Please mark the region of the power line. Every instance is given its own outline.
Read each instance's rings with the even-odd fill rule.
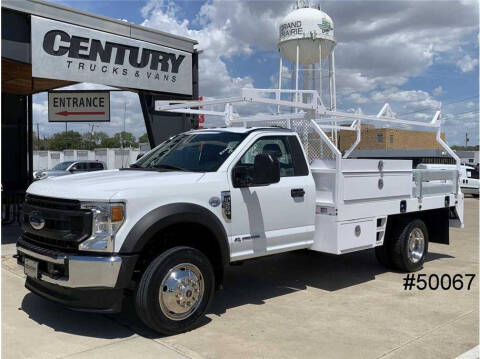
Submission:
[[[475,111],[470,111],[457,113],[453,113],[445,114],[445,116],[455,116],[456,119],[467,117],[479,114],[479,111],[477,110],[473,110]]]

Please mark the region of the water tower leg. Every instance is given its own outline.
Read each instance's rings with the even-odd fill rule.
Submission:
[[[319,85],[318,89],[320,98],[322,101],[323,104],[322,91],[322,54],[321,43],[319,40],[319,70],[318,68],[319,76]]]
[[[333,74],[333,50],[329,57],[329,77],[330,103],[330,110],[334,110],[333,105],[334,107],[333,96],[333,80],[332,82]]]
[[[333,108],[332,108],[335,112],[336,108],[336,89],[335,70],[335,56],[334,54],[335,52],[336,51],[332,50],[331,58],[332,64],[332,73],[331,77],[332,81],[332,94]]]
[[[278,87],[279,91],[277,96],[277,100],[279,100],[281,99],[281,95],[280,91],[282,88],[282,68],[283,70],[282,56],[280,56],[279,65],[279,72],[278,83]],[[280,113],[280,107],[281,106],[277,105],[277,113]]]
[[[295,65],[292,61],[290,64],[290,85],[289,89],[293,89],[294,88],[295,74]],[[290,95],[290,101],[293,102],[294,102],[295,96],[294,92],[291,92]],[[293,112],[293,107],[294,106],[290,107],[290,111]]]
[[[333,55],[333,51],[332,51],[328,58],[329,62],[329,86],[330,106],[330,110],[334,111],[333,110],[333,92],[332,81],[333,67],[333,63],[332,59]],[[335,141],[334,134],[334,128],[332,127],[331,131],[330,132],[331,141],[333,142]],[[333,117],[332,118],[331,125],[333,126],[334,122]]]
[[[316,86],[316,67],[315,63],[311,65],[311,72],[310,70],[311,77],[311,83],[309,89],[311,90],[315,90]],[[310,94],[309,96],[311,96]]]
[[[336,93],[335,64],[335,59],[334,50],[332,50],[331,58],[332,60],[332,93],[333,107],[333,111],[336,111]],[[338,148],[338,131],[336,127],[335,130],[335,144]],[[335,120],[335,125],[337,125],[337,123]]]
[[[299,45],[297,42],[296,55],[296,78],[295,91],[296,89],[295,97],[295,101],[298,102],[298,94],[299,76]],[[295,108],[295,112],[298,112],[298,108],[296,106]]]
[[[334,51],[333,49],[329,57],[329,66],[330,98],[330,107],[332,111],[336,111],[336,102],[335,79],[335,69],[334,71],[335,64],[334,55]],[[334,128],[331,133],[332,137],[332,141],[337,145],[338,141],[338,137],[336,128]],[[332,121],[332,125],[336,126],[336,120]]]

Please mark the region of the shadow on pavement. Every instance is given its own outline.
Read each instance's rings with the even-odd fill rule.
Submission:
[[[334,291],[353,286],[369,281],[374,280],[376,275],[389,271],[378,263],[373,250],[368,250],[339,256],[306,250],[302,250],[256,259],[242,265],[230,267],[226,272],[225,289],[218,292],[212,304],[210,312],[217,315],[223,314],[230,308],[247,304],[264,304],[265,300],[312,287],[328,291]],[[452,256],[436,253],[429,253],[427,262],[443,258],[452,258]]]
[[[20,310],[22,310],[33,320],[39,324],[47,326],[58,332],[62,332],[82,336],[109,339],[127,338],[135,334],[130,330],[122,326],[105,316],[100,314],[80,312],[70,310],[62,306],[48,301],[32,293],[28,293],[23,299]]]
[[[221,315],[231,308],[248,304],[263,305],[266,300],[312,287],[328,291],[334,291],[374,280],[376,275],[388,272],[385,268],[377,263],[373,250],[370,250],[338,256],[305,250],[301,250],[247,261],[242,265],[228,267],[226,271],[224,289],[217,292],[210,308],[209,314]],[[105,315],[90,313],[82,313],[69,310],[59,305],[47,301],[29,292],[22,301],[22,309],[34,320],[40,324],[47,325],[56,330],[78,335],[108,338],[120,338],[132,335],[130,330],[148,338],[160,338],[158,334],[146,327],[136,316],[133,297],[125,299],[122,313]],[[453,258],[452,256],[436,253],[429,253],[427,262],[444,258]],[[208,324],[212,320],[204,316],[198,327]],[[111,319],[107,322],[101,320],[106,317]]]

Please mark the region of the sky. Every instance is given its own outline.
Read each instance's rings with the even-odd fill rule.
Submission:
[[[324,1],[310,0],[310,5],[318,6],[333,19],[337,43],[335,51],[337,94],[337,106],[339,110],[376,114],[387,101],[399,118],[423,121],[429,121],[438,109],[442,109],[443,127],[449,145],[464,145],[466,132],[470,140],[469,145],[478,144],[479,93],[478,1],[463,0],[409,1],[382,0],[370,1]],[[196,39],[201,53],[199,63],[200,95],[207,97],[220,97],[237,96],[241,87],[271,88],[278,81],[278,25],[282,18],[294,9],[295,1],[242,1],[210,0],[206,1],[122,0],[95,1],[83,0],[57,0],[63,5]],[[111,124],[97,124],[95,131],[104,131],[110,134],[126,129],[138,137],[146,132],[137,94],[127,92],[113,92],[111,98]],[[41,136],[65,130],[64,124],[48,124],[47,97],[45,93],[34,96],[34,125],[39,124]],[[82,132],[89,132],[89,124],[69,124],[69,128]],[[71,88],[105,88],[105,86],[82,84]],[[218,124],[218,119],[207,118],[205,127]]]

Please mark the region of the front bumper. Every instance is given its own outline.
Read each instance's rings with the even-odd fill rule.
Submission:
[[[55,276],[43,271],[39,273],[39,279],[46,282],[70,288],[93,287],[100,287],[115,288],[122,263],[122,257],[117,256],[103,257],[81,256],[73,256],[61,254],[60,255],[48,256],[20,246],[17,246],[18,255],[28,257],[41,262],[46,262],[48,268],[48,263],[65,266],[65,272],[69,275]]]
[[[138,256],[134,255],[126,255],[96,256],[72,254],[67,254],[37,246],[31,244],[19,239],[17,243],[17,262],[24,267],[25,257],[38,262],[38,274],[36,278],[27,276],[26,287],[33,292],[43,297],[76,309],[94,311],[115,312],[120,310],[124,291],[131,286],[132,275]]]

